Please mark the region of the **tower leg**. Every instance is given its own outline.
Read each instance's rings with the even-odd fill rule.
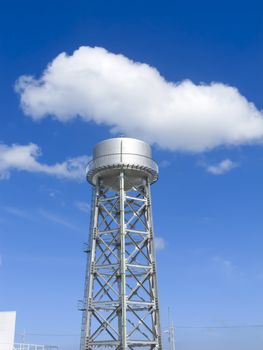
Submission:
[[[116,179],[115,191],[104,186],[103,182],[99,180],[94,192],[92,211],[92,225],[90,233],[90,251],[86,278],[85,309],[83,313],[83,333],[81,350],[87,350],[99,347],[103,349],[110,348],[124,350],[142,348],[152,350],[162,350],[158,298],[153,226],[151,208],[151,202],[150,185],[146,179],[138,186],[131,185],[124,171],[120,171]]]
[[[121,319],[121,329],[119,329],[119,334],[121,335],[120,344],[120,349],[125,350],[127,349],[127,336],[126,319],[127,307],[126,284],[126,234],[125,211],[125,202],[124,179],[124,174],[122,171],[119,178],[120,183],[119,185],[120,189],[119,191],[120,211],[119,228],[120,228],[119,232],[120,240],[120,252],[119,256],[120,264],[120,301],[119,303],[121,307],[120,315]]]

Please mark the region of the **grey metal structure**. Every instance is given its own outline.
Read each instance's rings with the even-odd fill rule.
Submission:
[[[164,332],[167,333],[168,333],[168,338],[169,350],[175,350],[175,335],[174,324],[173,320],[171,316],[171,311],[169,307],[168,309],[168,322],[169,320],[168,329]]]
[[[83,312],[81,350],[88,350],[98,348],[106,349],[110,347],[119,350],[136,349],[140,348],[161,350],[162,348],[156,273],[153,226],[152,219],[150,185],[158,179],[158,166],[152,159],[150,146],[144,142],[136,139],[126,138],[114,138],[103,141],[95,146],[93,153],[93,160],[89,163],[87,171],[87,179],[93,186],[93,198],[89,246],[87,250],[88,256]]]
[[[15,343],[13,349],[14,350],[59,350],[59,348],[58,346],[46,345],[33,344],[21,343]]]

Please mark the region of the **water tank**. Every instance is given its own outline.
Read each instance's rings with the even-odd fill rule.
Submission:
[[[87,172],[87,179],[92,185],[96,185],[98,180],[106,187],[112,188],[116,190],[116,186],[118,186],[118,181],[116,181],[118,174],[123,170],[126,178],[126,191],[128,186],[131,187],[140,185],[147,180],[151,183],[155,182],[158,178],[158,167],[156,163],[152,158],[152,154],[150,145],[140,140],[132,138],[118,137],[120,138],[113,138],[102,141],[95,146],[93,150],[93,158],[88,165]]]

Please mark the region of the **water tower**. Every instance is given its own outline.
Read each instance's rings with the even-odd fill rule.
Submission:
[[[111,348],[120,350],[137,349],[162,349],[156,273],[156,267],[150,186],[158,179],[158,167],[152,158],[150,146],[145,142],[135,139],[122,137],[105,140],[96,145],[93,151],[93,160],[89,163],[87,171],[87,180],[93,187],[90,236],[83,311],[81,350],[88,350],[97,348],[106,349]]]

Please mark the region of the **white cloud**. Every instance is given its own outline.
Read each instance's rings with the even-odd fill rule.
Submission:
[[[163,168],[167,168],[168,167],[172,164],[171,161],[165,160],[163,160],[158,163],[159,167]]]
[[[156,69],[148,65],[132,61],[124,56],[111,53],[102,48],[81,47],[71,55],[62,52],[49,64],[39,79],[29,76],[21,76],[16,83],[16,91],[20,94],[22,109],[36,121],[49,115],[61,121],[66,121],[78,117],[84,120],[109,125],[113,133],[123,133],[130,136],[141,138],[167,149],[199,152],[223,145],[237,145],[263,142],[263,113],[259,110],[233,87],[220,83],[213,82],[209,84],[195,84],[189,80],[178,82],[170,82],[165,80]]]
[[[82,230],[78,227],[73,224],[68,220],[52,212],[42,209],[37,210],[37,211],[32,213],[27,211],[26,210],[14,207],[3,207],[3,210],[9,214],[10,214],[20,219],[28,220],[33,221],[38,220],[40,216],[46,220],[50,221],[67,228],[78,232],[82,232]]]
[[[26,210],[18,208],[12,207],[4,207],[4,210],[8,213],[12,215],[21,219],[30,220],[34,220],[34,216],[33,216],[26,211]]]
[[[41,154],[41,149],[35,144],[31,143],[27,145],[19,145],[15,144],[10,146],[2,144],[0,144],[0,180],[4,179],[9,178],[11,170],[15,170],[33,172],[44,173],[50,175],[71,179],[78,180],[84,179],[85,175],[85,168],[90,158],[86,156],[82,156],[74,158],[69,159],[63,162],[50,165],[44,164],[39,162],[38,159]]]
[[[63,226],[71,230],[79,232],[82,232],[82,230],[81,230],[70,222],[63,218],[55,214],[45,210],[42,210],[42,209],[37,212],[44,218],[59,225]]]
[[[228,172],[234,168],[238,166],[237,163],[234,162],[229,159],[226,159],[222,161],[215,165],[206,166],[206,171],[214,175],[221,175]]]
[[[213,259],[213,261],[221,271],[222,272],[226,275],[232,275],[235,273],[239,273],[238,270],[237,266],[233,264],[234,263],[227,259],[226,259],[223,257],[219,256],[215,256]]]
[[[155,245],[155,249],[158,250],[163,250],[165,247],[165,240],[163,238],[159,237],[155,237],[154,239]]]
[[[89,215],[90,211],[90,204],[86,202],[81,201],[78,201],[74,202],[75,207],[77,208],[81,211],[85,213],[88,213]]]

